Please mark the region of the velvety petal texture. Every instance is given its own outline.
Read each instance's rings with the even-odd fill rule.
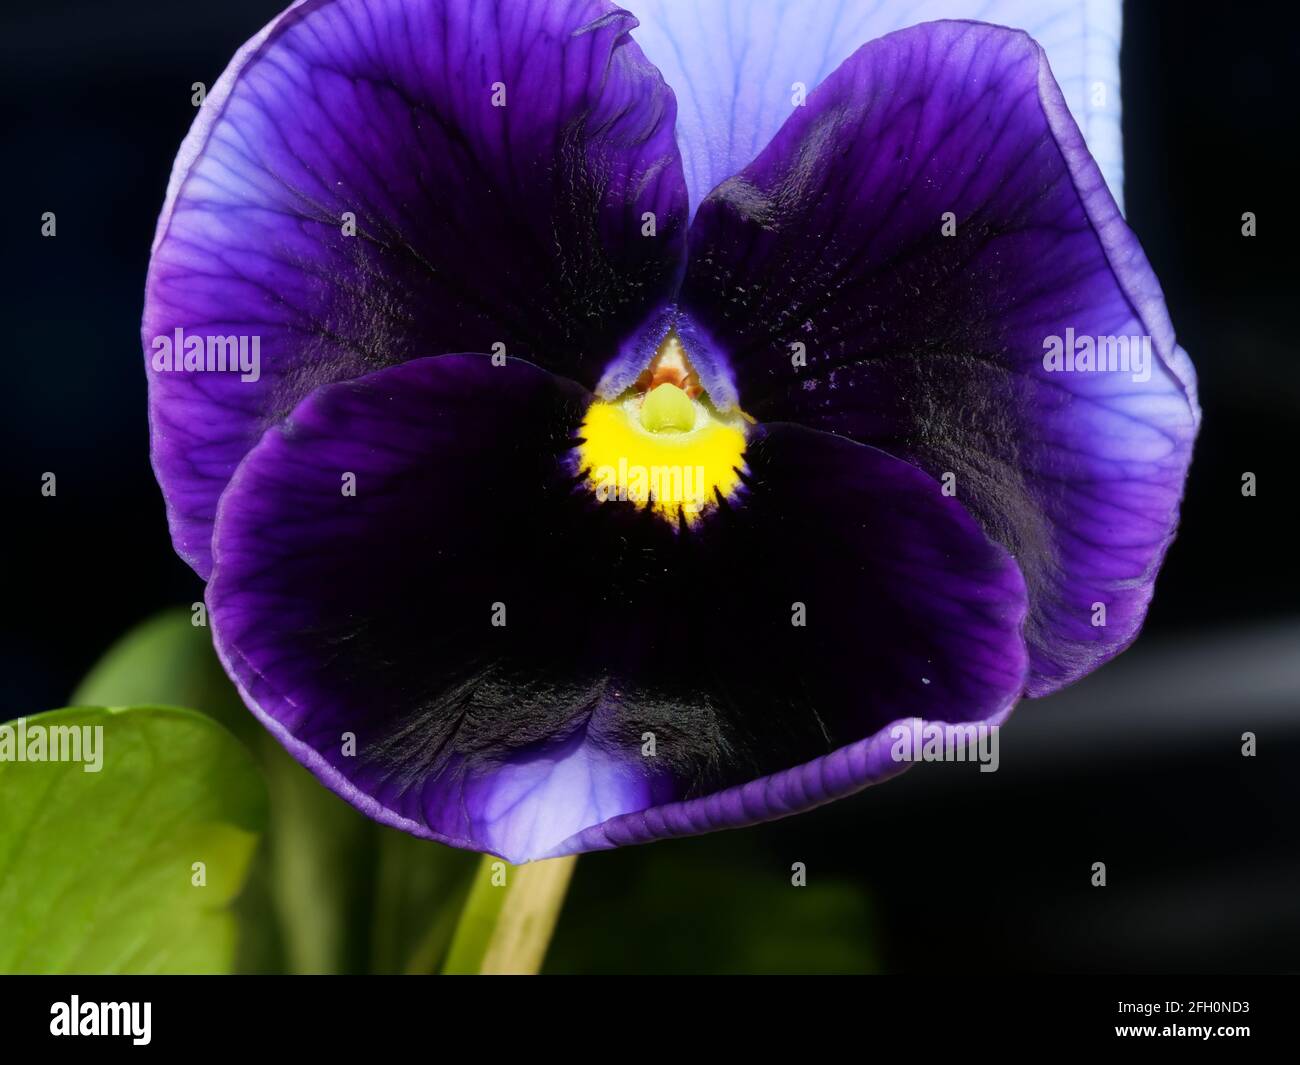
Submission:
[[[945,19],[971,19],[1026,31],[1042,46],[1069,107],[1116,200],[1122,204],[1122,149],[1119,89],[1121,0],[642,0],[633,6],[641,25],[632,33],[678,97],[678,132],[693,212],[712,189],[751,163],[795,109],[799,86],[810,93],[862,45],[892,32],[921,23]]]
[[[218,650],[249,704],[281,741],[329,786],[385,824],[517,861],[772,818],[845,794],[906,767],[882,754],[880,735],[899,719],[999,723],[1022,691],[1028,661],[1021,631],[1027,601],[1017,565],[930,476],[880,451],[828,433],[779,424],[752,429],[744,490],[694,526],[674,525],[629,502],[600,502],[574,468],[575,436],[590,397],[583,389],[525,362],[448,354],[318,389],[249,453],[221,502],[208,598]]]
[[[205,577],[209,571],[209,541],[218,497],[245,452],[314,388],[412,358],[469,350],[525,356],[592,385],[623,336],[670,293],[681,273],[687,203],[674,131],[673,95],[627,33],[636,20],[603,0],[512,0],[301,0],[244,47],[209,95],[177,159],[153,248],[142,329],[149,378],[154,466],[164,491],[177,550]],[[194,342],[208,354],[224,338],[243,339],[250,372],[158,367],[159,344]]]
[[[890,35],[861,49],[816,90],[749,167],[723,184],[702,204],[692,228],[683,308],[730,357],[742,406],[760,421],[790,420],[879,446],[946,480],[993,537],[1006,546],[1026,574],[1031,606],[1026,631],[1032,654],[1031,694],[1041,694],[1077,678],[1128,645],[1140,627],[1158,568],[1173,534],[1198,417],[1191,366],[1177,346],[1158,283],[1088,153],[1039,47],[1022,33],[974,23],[932,23]],[[1048,365],[1052,345],[1082,349],[1082,337],[1113,360],[1105,373],[1084,362]],[[1117,369],[1121,340],[1135,361]]]

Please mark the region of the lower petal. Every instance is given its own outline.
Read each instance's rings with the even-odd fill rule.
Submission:
[[[636,815],[656,833],[695,831],[787,814],[881,779],[905,767],[864,742],[900,720],[1000,722],[1022,689],[1026,666],[1023,581],[1014,563],[935,482],[912,466],[849,440],[787,425],[754,428],[745,458],[747,485],[696,525],[675,524],[629,502],[599,500],[574,467],[575,433],[592,396],[528,364],[456,355],[421,360],[317,391],[249,454],[222,500],[209,598],[217,649],[251,707],[286,746],[327,784],[373,817],[416,834],[521,860],[604,846],[638,835],[618,819]]]

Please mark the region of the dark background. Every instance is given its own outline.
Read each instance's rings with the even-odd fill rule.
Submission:
[[[1204,416],[1179,537],[1170,553],[1142,639],[1126,656],[1063,694],[1023,705],[1002,736],[1002,770],[982,776],[970,766],[921,766],[897,781],[797,818],[745,831],[583,858],[550,960],[551,969],[631,971],[1014,968],[1211,972],[1300,970],[1300,563],[1295,506],[1300,376],[1293,325],[1299,305],[1295,211],[1300,20],[1296,5],[1128,3],[1122,55],[1127,214],[1163,283],[1179,338],[1199,369]],[[281,0],[44,2],[0,19],[5,253],[3,258],[4,400],[0,429],[5,543],[0,643],[0,720],[58,706],[113,639],[161,607],[201,599],[201,583],[172,552],[148,457],[144,370],[137,333],[149,247],[174,153],[194,116],[189,84],[211,85],[237,47],[282,7]],[[810,882],[791,911],[789,869],[804,861]],[[57,239],[38,235],[42,211],[58,212]],[[741,934],[716,916],[740,909],[751,915]],[[1109,886],[1090,887],[1092,862],[1107,862]],[[58,497],[41,498],[40,475],[58,473]],[[1242,758],[1240,734],[1257,732],[1259,756]],[[1240,215],[1255,211],[1260,235],[1242,238]],[[1258,497],[1241,497],[1242,472],[1258,475]]]

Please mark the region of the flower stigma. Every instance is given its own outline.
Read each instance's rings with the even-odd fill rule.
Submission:
[[[742,486],[747,416],[737,409],[723,414],[712,405],[675,332],[670,332],[634,385],[613,401],[595,400],[588,410],[579,433],[578,466],[599,501],[627,501],[671,522],[695,523],[722,498],[732,498]]]

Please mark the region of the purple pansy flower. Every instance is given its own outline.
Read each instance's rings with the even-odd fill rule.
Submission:
[[[1118,653],[1136,637],[1173,529],[1199,415],[1190,363],[1176,343],[1158,284],[1085,142],[1039,44],[1025,33],[979,22],[937,21],[882,35],[881,7],[948,15],[959,4],[648,3],[638,19],[602,0],[300,0],[240,51],[203,106],[177,160],[154,244],[143,321],[154,459],[177,549],[205,580],[217,650],[252,711],[321,781],[380,822],[518,861],[751,823],[809,808],[900,772],[889,729],[902,720],[999,725],[1020,697],[1055,691]],[[1072,100],[1115,84],[1114,65],[1086,48],[1069,60]],[[1114,106],[1097,123],[1102,156],[1118,163]],[[1074,33],[1067,4],[1045,20],[1043,39]]]

